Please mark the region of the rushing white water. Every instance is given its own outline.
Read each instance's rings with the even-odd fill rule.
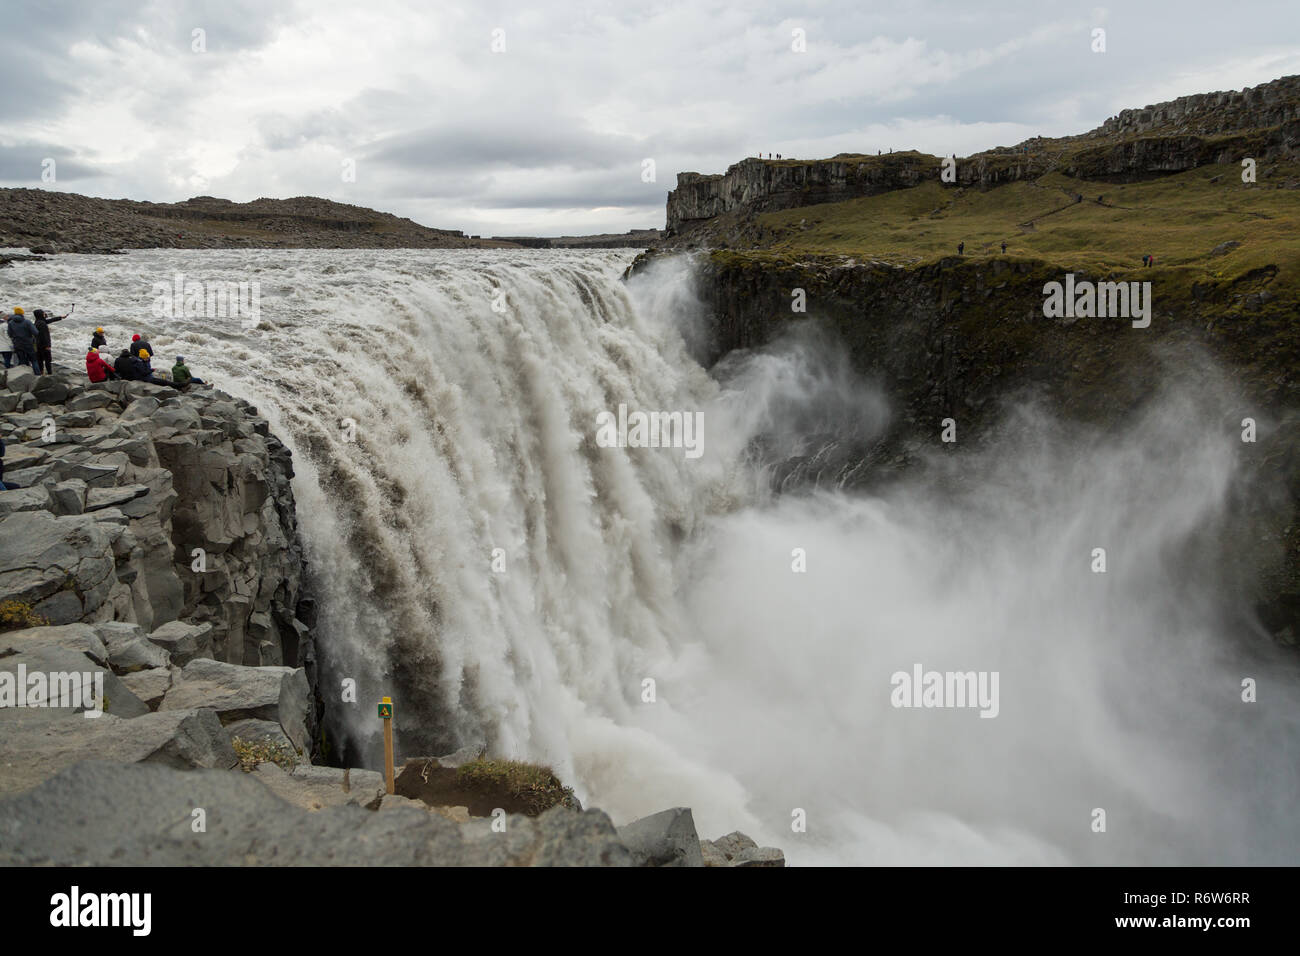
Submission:
[[[689,358],[702,333],[683,262],[622,284],[628,253],[350,251],[152,252],[17,265],[3,276],[15,303],[77,312],[55,330],[56,360],[78,365],[93,325],[105,324],[113,350],[140,330],[167,361],[182,352],[196,373],[257,404],[295,454],[295,491],[318,599],[326,696],[347,676],[359,682],[358,704],[330,704],[357,761],[376,762],[374,700],[395,696],[399,745],[408,756],[479,742],[497,754],[544,761],[618,822],[672,805],[691,805],[705,837],[740,828],[799,862],[928,863],[1297,862],[1296,674],[1235,632],[1235,599],[1197,537],[1223,520],[1241,452],[1217,424],[1226,387],[1173,388],[1118,435],[1068,432],[1028,405],[1008,421],[998,446],[976,455],[953,450],[919,475],[874,496],[832,490],[771,496],[768,465],[818,453],[808,434],[871,435],[888,419],[888,398],[854,377],[831,344],[807,336],[730,362],[720,383]],[[704,413],[704,455],[691,459],[679,448],[605,448],[596,443],[597,415],[624,403],[630,410]],[[999,673],[999,712],[892,707],[891,674],[924,669]],[[258,281],[262,320],[152,317],[153,285],[179,273],[199,282]],[[1259,702],[1241,702],[1242,678],[1260,681]],[[1107,547],[1108,573],[1091,572],[1093,548]],[[1092,832],[1093,808],[1107,809],[1107,832]],[[795,808],[807,813],[807,833],[791,832]],[[643,701],[644,680],[655,681],[656,701]]]

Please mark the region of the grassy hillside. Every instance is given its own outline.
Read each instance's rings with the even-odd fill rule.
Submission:
[[[1145,271],[1143,278],[1175,279],[1188,288],[1198,281],[1223,281],[1273,266],[1278,270],[1269,287],[1276,294],[1300,292],[1300,189],[1274,187],[1300,177],[1300,163],[1263,167],[1257,185],[1242,184],[1239,165],[1207,166],[1147,182],[1123,184],[1088,182],[1052,172],[1035,181],[1018,182],[986,190],[956,187],[935,182],[870,197],[757,215],[760,250],[797,255],[845,255],[913,266],[956,254],[957,243],[964,242],[967,257],[1001,256],[1000,242],[1007,241],[1007,256],[1049,261],[1066,269],[1087,270],[1103,274]],[[1141,255],[1156,255],[1156,268],[1142,271]],[[1241,245],[1213,256],[1216,247],[1231,240]]]

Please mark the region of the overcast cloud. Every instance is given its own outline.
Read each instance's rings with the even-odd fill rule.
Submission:
[[[1229,4],[1191,0],[1110,5],[1051,2],[831,2],[505,3],[442,4],[377,0],[86,2],[4,2],[0,52],[0,186],[41,186],[105,197],[173,201],[207,193],[236,200],[315,195],[389,211],[431,226],[485,235],[593,233],[663,225],[665,197],[680,170],[715,172],[758,150],[811,158],[888,148],[963,154],[1040,135],[1082,133],[1120,110],[1196,92],[1239,88],[1300,71],[1300,18],[1294,0]],[[1091,52],[1091,32],[1106,29],[1106,53]],[[56,160],[57,182],[40,181],[45,158]],[[794,30],[806,31],[806,53],[791,50]],[[642,181],[643,160],[654,159],[656,181]],[[490,49],[496,29],[503,31],[505,51]],[[344,161],[355,164],[355,182],[344,182]],[[199,29],[207,51],[193,51]]]

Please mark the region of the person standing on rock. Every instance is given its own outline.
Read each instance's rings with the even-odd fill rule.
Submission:
[[[49,329],[49,324],[63,320],[67,316],[51,316],[41,309],[34,310],[35,325],[37,330],[37,355],[39,363],[45,374],[52,374],[52,341]]]
[[[40,375],[40,367],[36,352],[37,330],[31,321],[26,318],[24,310],[17,306],[7,322],[7,330],[19,362],[30,366],[35,374]]]
[[[98,383],[107,380],[115,380],[119,377],[113,366],[106,362],[99,353],[97,348],[91,347],[87,353],[85,360],[86,368],[89,380],[93,383]]]
[[[104,327],[97,327],[92,337],[91,348],[96,350],[104,347],[107,343]]]
[[[8,348],[0,348],[0,356],[3,360],[3,365],[5,369],[10,369],[14,355],[11,340]],[[0,313],[0,322],[4,323],[7,331],[8,320],[12,317],[13,313]],[[0,342],[0,347],[6,343]]]

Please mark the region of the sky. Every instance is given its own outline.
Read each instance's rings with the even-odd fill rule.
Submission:
[[[806,159],[892,148],[961,155],[1029,138],[1085,132],[1121,110],[1193,93],[1242,88],[1300,72],[1300,19],[1295,0],[1128,2],[1107,7],[1047,0],[988,2],[771,2],[767,0],[585,3],[529,2],[420,3],[397,0],[155,0],[3,0],[0,42],[0,184],[163,202],[210,194],[239,201],[312,195],[365,206],[473,235],[578,235],[663,226],[665,198],[681,170],[715,173],[759,151]],[[1105,51],[1094,50],[1097,29],[1104,30]]]

